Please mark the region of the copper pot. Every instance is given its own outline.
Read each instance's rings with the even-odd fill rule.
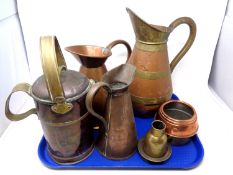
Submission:
[[[166,125],[166,132],[172,144],[177,145],[182,145],[187,143],[193,135],[195,135],[198,129],[197,115],[195,109],[189,104],[185,102],[178,100],[169,100],[161,105],[156,116],[156,120],[160,120],[164,122]]]

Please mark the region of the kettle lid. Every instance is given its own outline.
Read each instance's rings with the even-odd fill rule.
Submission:
[[[87,77],[80,73],[72,70],[62,70],[60,74],[60,78],[64,93],[64,96],[67,102],[70,102],[76,100],[80,98],[87,93],[91,85],[91,84]],[[33,83],[31,90],[32,95],[35,100],[44,103],[53,103],[49,94],[49,92],[46,84],[45,77],[46,76],[42,75]]]

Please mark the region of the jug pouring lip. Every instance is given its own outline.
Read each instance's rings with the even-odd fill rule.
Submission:
[[[151,24],[141,18],[134,12],[130,9],[131,8],[126,7],[126,10],[132,19],[132,15],[135,19],[136,18],[146,25],[147,27],[151,27],[152,29],[157,30],[160,32],[168,33],[172,32],[172,28],[170,27],[163,26],[161,25],[157,25]]]
[[[94,45],[71,45],[73,46],[69,46],[65,47],[65,50],[73,54],[85,57],[96,58],[106,58],[112,55],[111,49],[108,49],[110,48]]]

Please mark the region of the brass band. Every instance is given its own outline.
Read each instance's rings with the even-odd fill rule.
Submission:
[[[151,52],[158,52],[162,51],[160,52],[167,50],[167,46],[166,42],[156,43],[146,43],[139,41],[137,41],[135,45],[138,49]]]
[[[86,113],[79,118],[79,119],[68,121],[56,123],[51,122],[47,122],[41,121],[44,123],[49,126],[60,127],[68,126],[69,125],[74,124],[80,121],[86,117],[87,117],[89,113],[87,111]]]
[[[149,80],[153,80],[160,79],[166,77],[170,75],[170,72],[156,72],[144,71],[137,69],[135,75],[137,77],[139,77],[143,79]]]
[[[131,97],[132,101],[140,104],[149,105],[153,105],[160,104],[165,101],[170,99],[172,94],[172,91],[170,91],[167,95],[155,98],[149,98],[136,96],[131,94]]]

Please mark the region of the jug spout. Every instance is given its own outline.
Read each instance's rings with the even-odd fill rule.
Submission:
[[[149,24],[136,15],[131,9],[127,8],[126,9],[130,17],[133,28],[136,36],[136,40],[139,42],[151,44],[155,44],[166,43],[171,32],[171,28],[157,25],[153,25]]]

